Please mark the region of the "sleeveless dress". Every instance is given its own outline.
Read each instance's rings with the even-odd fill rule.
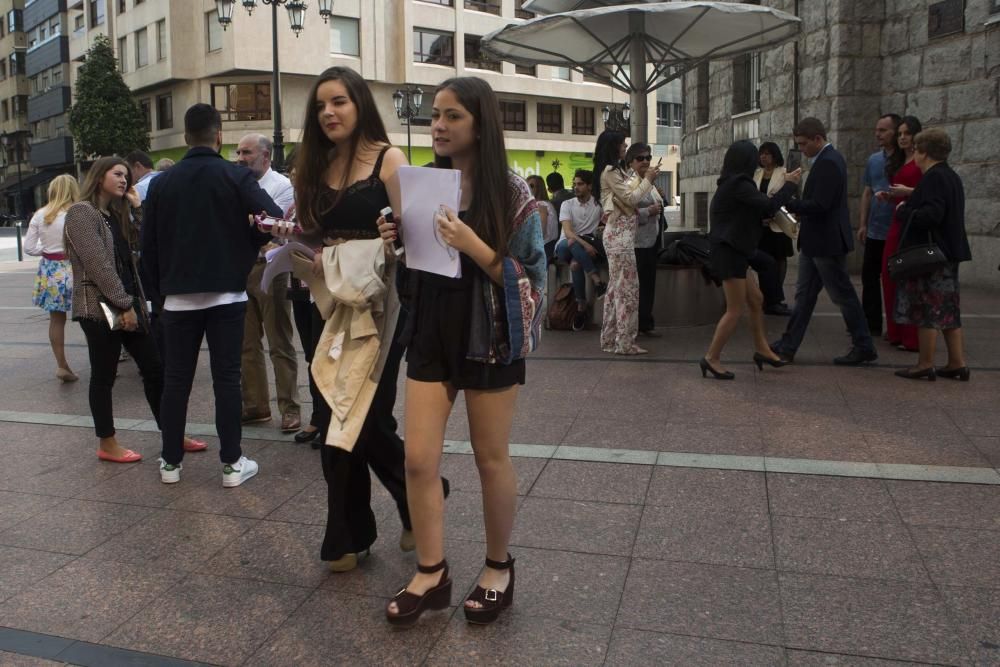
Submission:
[[[885,243],[882,262],[882,279],[884,302],[887,318],[886,332],[888,340],[891,344],[904,346],[908,350],[916,351],[919,345],[917,327],[911,324],[899,324],[894,317],[898,286],[888,275],[888,258],[898,250],[905,221],[899,219],[894,209],[892,221]],[[891,179],[893,183],[915,188],[922,179],[922,173],[913,160],[905,164]],[[897,206],[908,198],[893,198],[893,207]]]
[[[406,497],[403,442],[397,433],[397,421],[393,415],[399,369],[404,349],[398,342],[399,334],[406,321],[406,310],[401,308],[398,323],[379,384],[357,442],[352,452],[325,445],[321,447],[323,473],[328,485],[328,513],[326,529],[320,557],[328,561],[338,560],[346,554],[366,551],[377,538],[376,519],[371,507],[371,483],[369,466],[389,492],[396,504],[404,530],[412,530]],[[322,192],[320,226],[326,238],[351,240],[379,238],[377,223],[381,209],[389,205],[389,198],[379,174],[387,147],[380,152],[370,176],[348,186],[337,202],[338,191],[328,187]],[[325,436],[331,417],[330,407],[325,402],[313,408],[318,417],[316,425]],[[312,306],[313,349],[325,325],[318,310]]]

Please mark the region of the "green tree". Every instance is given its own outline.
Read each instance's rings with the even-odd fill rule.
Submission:
[[[96,38],[92,47],[88,50],[84,64],[80,66],[75,89],[75,102],[70,110],[69,127],[75,141],[77,157],[83,159],[93,156],[123,155],[134,149],[149,150],[149,137],[143,112],[122,78],[110,39],[102,34]]]

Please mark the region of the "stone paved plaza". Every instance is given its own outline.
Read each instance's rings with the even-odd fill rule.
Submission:
[[[477,577],[484,553],[480,495],[461,404],[450,422],[444,468],[454,490],[446,505],[448,555],[456,588],[450,611],[425,615],[416,629],[395,632],[383,621],[383,604],[412,573],[415,557],[396,548],[400,527],[387,493],[374,483],[381,534],[371,556],[354,573],[331,575],[318,557],[325,516],[325,488],[317,453],[268,427],[247,429],[245,448],[262,465],[260,475],[237,489],[222,489],[215,438],[208,453],[187,455],[182,483],[165,487],[155,471],[158,441],[133,363],[123,365],[115,396],[121,441],[146,457],[132,466],[98,462],[88,408],[86,347],[77,325],[69,325],[68,354],[82,381],[64,386],[55,379],[43,313],[29,306],[34,263],[0,263],[0,661],[1,665],[418,665],[792,665],[1000,665],[1000,294],[969,290],[962,295],[972,382],[906,382],[891,374],[913,357],[880,344],[880,364],[866,369],[836,369],[828,361],[849,346],[842,322],[825,300],[793,367],[756,372],[745,331],[726,350],[735,382],[703,381],[696,365],[712,328],[668,329],[645,359],[614,358],[598,352],[597,333],[547,333],[540,353],[530,360],[512,437],[520,496],[511,550],[518,560],[515,605],[498,623],[487,628],[467,626],[458,605]],[[190,407],[191,432],[213,434],[210,379],[204,354]],[[768,318],[774,336],[785,320]]]

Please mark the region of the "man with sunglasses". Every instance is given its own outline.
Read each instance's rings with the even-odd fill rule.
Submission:
[[[637,229],[635,239],[635,249],[639,286],[638,329],[639,335],[650,337],[661,337],[655,330],[655,324],[652,312],[655,296],[655,288],[658,253],[660,248],[660,215],[664,208],[663,199],[654,186],[637,206]],[[651,148],[647,143],[635,142],[628,149],[625,160],[627,165],[638,178],[644,178],[650,166],[652,158]]]

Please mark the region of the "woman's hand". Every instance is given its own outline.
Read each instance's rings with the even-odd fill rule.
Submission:
[[[875,196],[878,201],[883,202],[888,202],[891,198],[891,193],[886,190],[881,190],[876,192],[875,191]]]
[[[474,242],[479,238],[474,231],[458,218],[454,211],[442,206],[435,217],[435,221],[441,240],[451,247],[466,254]]]
[[[139,208],[141,205],[141,200],[134,186],[130,186],[126,192],[125,197],[129,204],[133,208]]]
[[[908,198],[913,193],[914,189],[900,184],[892,184],[889,190],[889,194],[894,198]]]
[[[660,172],[659,166],[650,166],[647,170],[644,177],[648,181],[652,184],[654,183],[656,178]]]
[[[379,233],[386,245],[390,245],[398,239],[398,222],[387,222],[384,216],[380,216],[377,221],[377,225]]]
[[[314,255],[312,262],[312,272],[315,277],[319,278],[323,278],[325,274],[323,262],[323,254],[321,250]]]
[[[128,309],[122,313],[122,329],[130,332],[138,330],[138,320],[135,311],[132,309]]]
[[[798,185],[801,180],[802,172],[801,168],[792,171],[785,174],[785,181],[793,184]]]
[[[268,221],[272,223],[269,229],[263,225],[258,224],[258,229],[263,232],[269,233],[274,237],[282,241],[290,239],[296,232],[296,224],[294,221],[271,218]],[[261,214],[259,218],[264,218],[266,214]]]

